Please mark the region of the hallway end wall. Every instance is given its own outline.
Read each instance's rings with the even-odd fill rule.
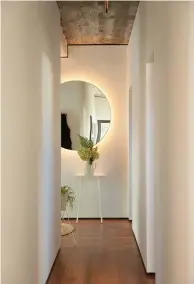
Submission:
[[[62,75],[61,82],[73,80],[80,80],[87,81],[95,85],[107,96],[111,109],[111,125],[108,133],[99,145],[100,158],[97,162],[96,172],[107,175],[101,181],[103,209],[103,217],[129,217],[129,202],[128,198],[129,190],[129,166],[128,125],[128,91],[126,71],[126,46],[69,46],[69,58],[61,60],[62,70]],[[84,164],[80,159],[77,152],[61,149],[61,181],[62,185],[69,184],[76,191],[79,185],[79,179],[73,175],[84,171]],[[99,217],[97,183],[94,178],[93,182],[84,182],[83,190],[81,195],[80,212],[80,217]],[[75,217],[75,211],[73,211],[70,216]]]

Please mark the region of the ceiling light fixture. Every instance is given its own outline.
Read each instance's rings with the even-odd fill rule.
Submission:
[[[108,12],[108,3],[109,5],[108,0],[105,0],[105,10],[107,14]]]

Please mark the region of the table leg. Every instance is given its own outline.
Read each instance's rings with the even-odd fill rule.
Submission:
[[[62,210],[64,211],[60,211],[62,212],[61,216],[63,223],[65,219],[65,210]]]
[[[82,177],[80,177],[80,181],[79,186],[77,193],[77,214],[76,223],[78,223],[78,222],[79,216],[78,218],[79,213],[80,199],[80,193],[82,189]]]
[[[98,176],[97,181],[98,179],[98,185],[99,199],[99,209],[100,215],[101,223],[103,223],[102,212],[102,207],[101,192],[100,179]]]
[[[71,232],[71,233],[73,241],[75,245],[77,244],[76,241],[74,233],[74,231]],[[69,225],[71,225],[71,223],[69,217],[68,210],[66,206],[66,213]]]

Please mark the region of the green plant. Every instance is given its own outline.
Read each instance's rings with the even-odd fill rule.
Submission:
[[[78,136],[80,140],[80,146],[86,148],[93,148],[94,144],[92,140],[82,136],[78,134]]]
[[[78,154],[83,161],[88,161],[89,164],[92,164],[94,160],[98,159],[100,155],[99,154],[97,146],[94,147],[94,144],[92,140],[84,137],[80,135],[78,135],[80,140],[80,146],[78,150]]]
[[[75,201],[75,193],[73,192],[71,187],[67,185],[66,185],[62,187],[61,188],[61,201],[62,207],[64,207],[68,205],[72,210],[73,208],[74,203]]]

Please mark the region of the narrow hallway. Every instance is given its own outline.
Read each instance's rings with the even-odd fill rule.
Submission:
[[[194,1],[122,1],[114,0],[90,1],[9,1],[1,0],[1,81],[2,85],[1,100],[1,215],[1,284],[194,284],[194,146]],[[62,236],[75,228],[76,244],[71,235]],[[79,223],[72,221],[73,226],[67,222],[79,218]]]
[[[99,220],[81,220],[78,224],[74,224],[76,229],[77,247],[74,246],[70,235],[62,238],[62,243],[61,248],[52,270],[47,284],[60,284],[64,283],[73,284],[130,284],[155,284],[154,277],[146,275],[138,249],[133,234],[130,221],[124,220],[105,220],[103,224],[100,224]]]

